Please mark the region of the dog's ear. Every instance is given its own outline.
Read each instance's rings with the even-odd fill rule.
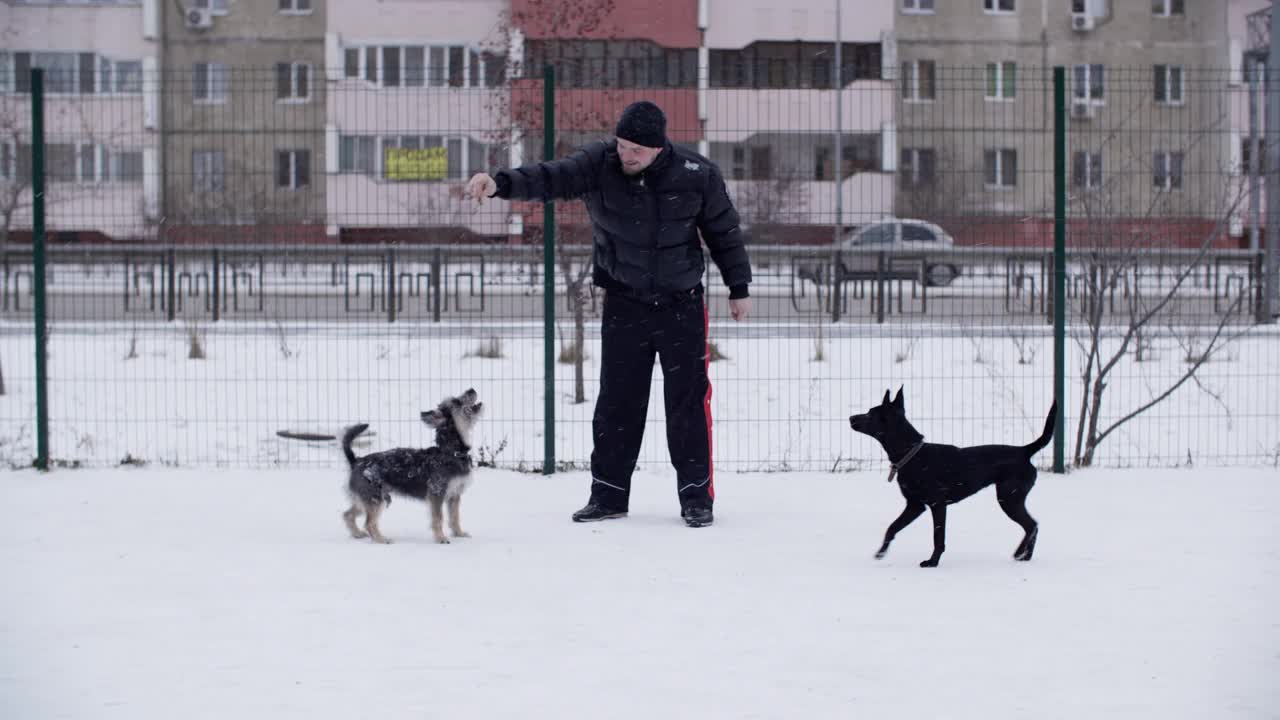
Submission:
[[[901,385],[892,402],[893,406],[900,410],[904,410],[904,403],[903,390]],[[887,399],[887,392],[886,397]]]
[[[444,415],[437,408],[429,411],[425,411],[421,413],[421,418],[424,423],[432,427],[440,427],[445,421]]]
[[[883,397],[882,404],[886,406],[891,405],[890,392],[887,388]]]

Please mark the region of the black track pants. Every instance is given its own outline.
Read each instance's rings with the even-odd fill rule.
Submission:
[[[714,497],[711,454],[711,389],[707,373],[707,313],[701,288],[676,297],[647,302],[609,292],[603,306],[600,389],[593,418],[592,500],[606,508],[628,510],[631,479],[640,452],[656,354],[663,370],[668,449],[676,474],[678,496],[682,507],[699,506],[711,507]]]

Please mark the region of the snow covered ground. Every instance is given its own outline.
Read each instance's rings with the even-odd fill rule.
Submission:
[[[319,466],[332,462],[332,449],[278,438],[278,429],[335,433],[346,424],[368,421],[384,447],[429,442],[418,412],[469,387],[476,387],[488,409],[475,443],[507,468],[542,466],[544,441],[541,327],[459,328],[404,325],[339,323],[291,326],[221,324],[200,329],[205,359],[190,360],[187,327],[55,326],[49,343],[51,456],[60,461],[107,467],[131,459],[182,466]],[[885,389],[905,385],[908,415],[930,440],[962,444],[1028,442],[1039,434],[1052,399],[1052,340],[1046,328],[963,329],[841,328],[811,337],[786,327],[791,337],[754,336],[718,319],[711,333],[725,359],[711,364],[716,464],[722,469],[827,471],[877,468],[884,460],[877,444],[850,432],[846,418],[878,401]],[[1262,327],[1228,345],[1172,396],[1109,436],[1099,450],[1098,463],[1105,466],[1266,465],[1280,464],[1280,334]],[[34,350],[28,327],[12,325],[0,348],[9,393],[0,404],[0,466],[28,466],[35,453]],[[1102,428],[1162,392],[1185,370],[1190,349],[1165,336],[1153,338],[1142,363],[1128,355],[1118,364],[1105,398]],[[582,467],[590,456],[592,407],[597,393],[599,339],[588,336],[584,403],[573,403],[573,366],[557,365],[556,458]],[[641,460],[652,469],[667,467],[661,373],[656,370]],[[1068,346],[1066,425],[1069,457],[1078,425],[1082,353],[1073,341]],[[475,352],[494,338],[502,357],[487,358]],[[1050,452],[1036,458],[1047,466]]]
[[[1043,527],[1033,562],[1009,559],[1021,532],[999,512],[990,489],[951,509],[947,552],[937,570],[916,567],[931,548],[927,521],[908,527],[881,562],[871,556],[902,500],[881,472],[720,474],[715,527],[691,531],[679,522],[670,473],[647,472],[637,476],[631,518],[594,525],[572,525],[567,516],[584,500],[589,478],[579,472],[546,477],[481,468],[463,504],[463,523],[475,537],[435,546],[421,504],[398,500],[384,517],[383,528],[397,543],[384,547],[348,538],[341,524],[341,468],[185,471],[166,468],[0,472],[0,564],[7,582],[0,596],[0,717],[17,719],[480,718],[1091,718],[1275,718],[1280,704],[1280,533],[1274,520],[1280,489],[1275,470],[1087,470],[1064,476],[1042,475],[1028,505]]]

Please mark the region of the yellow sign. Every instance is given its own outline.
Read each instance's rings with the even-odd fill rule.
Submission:
[[[384,166],[386,179],[406,181],[421,180],[442,180],[446,178],[448,167],[447,149],[443,147],[420,149],[391,148],[385,148]]]

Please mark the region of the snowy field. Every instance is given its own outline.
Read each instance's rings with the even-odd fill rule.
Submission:
[[[579,472],[548,477],[481,469],[463,504],[463,524],[474,536],[443,547],[432,544],[423,505],[398,500],[384,516],[383,528],[397,543],[384,547],[348,538],[341,524],[341,470],[182,470],[163,468],[0,472],[0,499],[8,511],[0,530],[0,563],[7,581],[0,595],[0,717],[18,720],[457,718],[973,718],[1221,720],[1276,718],[1280,707],[1280,533],[1274,520],[1280,488],[1275,470],[1097,470],[1041,477],[1028,505],[1043,527],[1032,563],[1009,559],[1021,532],[999,512],[990,489],[950,509],[948,550],[937,570],[918,569],[931,544],[924,520],[904,530],[884,561],[871,559],[884,528],[900,509],[901,498],[880,472],[724,474],[718,478],[717,523],[695,531],[680,524],[670,474],[650,472],[637,476],[631,518],[594,525],[573,525],[567,515],[584,500],[589,478]]]
[[[475,386],[487,408],[474,444],[502,468],[540,468],[544,443],[541,327],[497,328],[340,323],[288,325],[221,324],[199,328],[205,359],[189,360],[189,327],[140,328],[54,325],[49,350],[51,455],[60,462],[103,467],[134,461],[182,466],[294,467],[332,463],[332,447],[281,439],[277,430],[335,433],[353,422],[370,422],[379,449],[431,441],[417,415],[444,397]],[[1046,328],[852,328],[789,329],[793,337],[758,337],[742,332],[748,328],[717,319],[710,334],[725,358],[711,365],[716,466],[735,471],[842,471],[882,467],[880,446],[849,431],[847,416],[877,402],[885,389],[905,385],[908,415],[928,439],[956,444],[1025,443],[1039,435],[1052,398],[1052,341]],[[1272,328],[1256,328],[1212,357],[1194,381],[1104,440],[1096,462],[1106,466],[1244,465],[1277,467],[1280,460],[1280,337]],[[0,398],[0,465],[28,467],[35,454],[34,348],[27,325],[0,326],[0,353],[9,394]],[[1142,363],[1129,354],[1118,364],[1104,403],[1104,427],[1159,394],[1186,369],[1189,348],[1166,336],[1153,338]],[[583,468],[591,449],[591,420],[597,389],[599,341],[588,335],[583,404],[573,402],[573,366],[557,364],[556,407],[557,459]],[[667,467],[661,374],[656,370],[641,460],[652,470]],[[1079,416],[1081,351],[1073,341],[1068,346],[1066,425],[1070,458]],[[501,357],[476,354],[493,339]],[[1052,456],[1046,450],[1036,460],[1046,467]],[[1204,348],[1204,334],[1190,340]]]

